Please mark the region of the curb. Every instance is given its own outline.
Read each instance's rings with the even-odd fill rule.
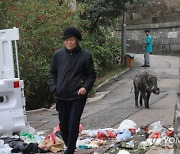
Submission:
[[[110,91],[105,91],[99,92],[101,88],[105,87],[106,86],[111,82],[114,80],[116,80],[120,76],[130,70],[130,68],[126,68],[125,70],[118,74],[117,74],[110,78],[105,80],[105,81],[98,86],[96,91],[97,91],[95,95],[96,95],[96,96],[92,98],[88,98],[87,101],[87,103],[91,103],[99,100],[106,96]]]
[[[105,91],[103,92],[96,92],[95,96],[96,95],[97,96],[90,98],[88,98],[86,103],[91,103],[97,101],[101,99],[109,93],[111,91]]]
[[[42,108],[38,109],[26,111],[26,113],[32,113],[32,112],[36,113],[44,111],[53,111],[53,107],[52,110],[50,107],[49,109],[45,108]]]
[[[97,87],[97,92],[101,90],[100,89],[104,87],[112,81],[115,80],[123,74],[129,71],[130,69],[131,68],[126,68],[125,70],[118,74],[117,74],[114,76],[108,79],[107,79]]]

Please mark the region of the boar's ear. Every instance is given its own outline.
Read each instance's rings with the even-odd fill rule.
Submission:
[[[152,76],[148,74],[147,79],[148,82]]]
[[[149,76],[148,74],[148,81],[152,80],[153,81],[157,81],[157,79],[156,75],[154,75],[150,74]]]

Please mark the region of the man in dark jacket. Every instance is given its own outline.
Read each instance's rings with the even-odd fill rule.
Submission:
[[[73,154],[76,147],[76,142],[78,137],[80,120],[86,101],[88,93],[92,87],[95,81],[96,77],[96,73],[94,67],[93,60],[91,54],[80,46],[78,42],[82,40],[82,36],[79,30],[73,27],[69,27],[65,29],[63,35],[64,45],[65,47],[58,50],[54,53],[52,60],[50,71],[49,80],[49,84],[51,92],[55,92],[56,100],[57,100],[56,104],[56,108],[59,113],[60,128],[64,142],[67,147],[65,154]]]

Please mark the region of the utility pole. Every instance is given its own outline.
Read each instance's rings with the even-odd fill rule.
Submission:
[[[121,42],[122,46],[121,55],[121,66],[125,66],[125,61],[126,47],[126,11],[123,11],[123,21],[121,33]]]

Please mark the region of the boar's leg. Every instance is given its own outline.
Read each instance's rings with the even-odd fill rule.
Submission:
[[[145,107],[148,108],[149,108],[148,101],[147,102],[147,97],[146,93],[142,92],[142,97],[144,101]]]
[[[143,103],[142,98],[142,93],[140,94],[140,98],[139,103],[141,107],[142,105],[142,101]]]
[[[147,105],[144,107],[149,108],[149,99],[151,95],[151,92],[147,92]]]
[[[139,92],[138,88],[135,87],[134,94],[135,92],[135,107],[138,107],[138,100]]]

